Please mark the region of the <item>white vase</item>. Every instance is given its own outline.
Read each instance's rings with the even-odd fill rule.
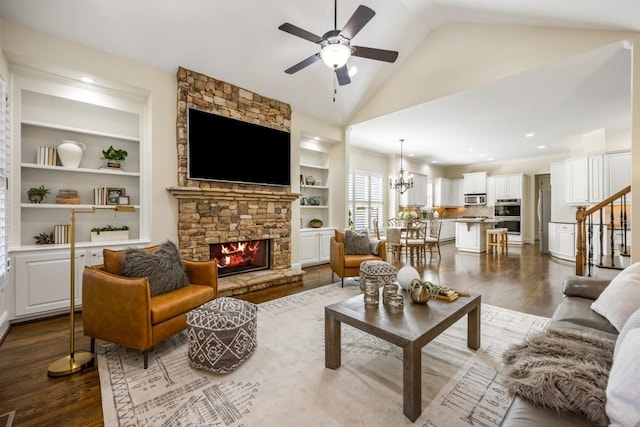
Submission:
[[[84,143],[68,140],[63,140],[61,144],[58,145],[57,149],[58,155],[63,166],[71,168],[77,168],[79,165],[86,147]]]

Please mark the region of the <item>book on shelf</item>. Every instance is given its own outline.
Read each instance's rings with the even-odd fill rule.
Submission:
[[[39,165],[44,165],[55,166],[57,163],[57,147],[40,146],[38,148],[36,162]]]
[[[61,225],[54,225],[54,243],[59,244],[70,243],[70,224],[65,224]]]

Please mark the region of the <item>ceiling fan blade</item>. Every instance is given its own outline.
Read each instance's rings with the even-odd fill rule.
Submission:
[[[314,43],[319,43],[322,41],[322,37],[316,35],[310,32],[300,28],[292,24],[288,23],[285,23],[278,27],[278,28],[283,31],[299,37]]]
[[[352,82],[349,75],[348,70],[346,65],[343,66],[335,70],[338,82],[340,86],[346,85]]]
[[[398,56],[398,51],[393,51],[373,48],[358,46],[352,46],[352,55],[354,56],[371,59],[394,63]]]
[[[316,53],[291,67],[285,70],[285,73],[290,74],[292,74],[320,60],[320,54]]]
[[[351,39],[372,19],[375,14],[373,10],[366,6],[360,5],[356,10],[349,20],[345,25],[341,31],[341,33],[345,38]]]

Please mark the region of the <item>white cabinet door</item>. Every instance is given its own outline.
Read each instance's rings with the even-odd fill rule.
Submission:
[[[329,261],[330,257],[330,242],[331,238],[335,235],[335,232],[332,228],[331,230],[327,230],[320,232],[319,237],[319,262],[325,262]]]
[[[15,311],[16,317],[28,316],[46,312],[68,311],[70,306],[70,251],[66,250],[14,255],[15,281]],[[80,251],[75,254],[75,279],[74,294],[75,306],[81,306],[82,273],[85,263],[85,251]]]
[[[452,182],[452,190],[451,194],[452,198],[450,202],[449,206],[454,207],[460,207],[464,206],[464,179],[453,179]]]
[[[571,259],[575,259],[575,224],[558,224],[557,227],[556,244],[557,254],[561,257],[571,260]]]
[[[553,254],[557,253],[557,224],[555,223],[549,223],[548,232],[548,249],[551,254]]]
[[[319,252],[317,232],[313,231],[300,231],[301,253],[301,265],[309,265],[318,261],[319,256]]]
[[[444,178],[435,178],[433,182],[434,188],[434,206],[438,207],[442,207],[449,206],[449,196],[451,192],[451,180]]]
[[[475,172],[471,173],[464,173],[463,175],[464,183],[463,194],[483,194],[487,193],[487,172]]]
[[[451,220],[441,220],[441,227],[440,240],[443,241],[454,240],[455,238],[455,223]]]
[[[621,190],[627,186],[631,185],[631,152],[622,152],[607,154],[604,161],[605,163],[605,191],[607,197]],[[629,204],[631,203],[631,194],[628,194],[626,199]]]
[[[575,220],[575,215],[576,209],[567,203],[568,189],[567,175],[565,162],[563,162],[550,164],[551,180],[551,218],[552,222],[571,222]]]
[[[328,229],[311,230],[305,230],[300,232],[301,252],[301,264],[304,266],[319,264],[328,262],[330,257],[330,241],[335,233],[334,229]]]
[[[596,155],[594,156],[589,156],[588,160],[589,166],[589,176],[588,187],[589,195],[588,195],[590,203],[597,203],[604,199],[604,172],[603,168],[604,164],[602,155]]]
[[[494,177],[491,177],[487,178],[487,205],[490,206],[494,206],[495,204],[496,195],[495,190],[495,179]]]
[[[522,199],[523,188],[523,180],[521,174],[515,174],[511,175],[502,175],[494,176],[495,195],[495,199],[516,198]]]

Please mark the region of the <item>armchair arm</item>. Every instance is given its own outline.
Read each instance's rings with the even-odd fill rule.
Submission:
[[[387,242],[383,241],[379,244],[378,249],[378,256],[384,260],[386,261],[387,259],[386,247],[386,243]]]
[[[217,297],[218,279],[218,267],[215,260],[205,261],[197,261],[183,260],[183,263],[186,269],[191,284],[200,285],[205,285],[213,287],[215,291],[214,299]]]
[[[344,243],[336,241],[335,237],[331,237],[330,244],[330,265],[332,270],[339,275],[345,274],[343,273],[345,268],[344,263]]]
[[[576,296],[596,300],[602,291],[607,287],[611,280],[612,279],[606,279],[573,275],[566,277],[563,281],[563,294],[566,296]]]
[[[97,268],[86,266],[83,271],[82,290],[82,316],[85,335],[141,350],[149,348],[152,344],[151,315],[151,298],[148,278],[131,278],[114,275]]]

